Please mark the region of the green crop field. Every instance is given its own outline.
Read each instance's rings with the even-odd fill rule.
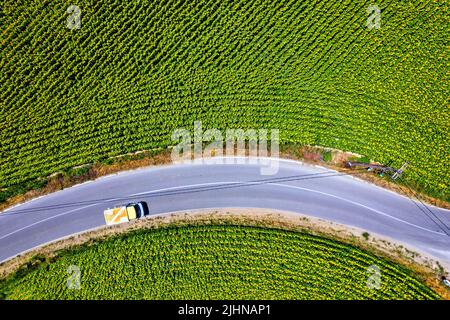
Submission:
[[[43,263],[33,270],[0,283],[0,294],[7,299],[435,299],[440,297],[417,279],[412,272],[403,267],[346,244],[304,233],[264,228],[223,225],[219,226],[189,226],[137,231],[129,234],[118,236],[90,246],[65,251],[51,263]],[[79,282],[73,280],[74,270],[78,270]],[[369,271],[378,268],[379,274]],[[72,289],[67,288],[68,280]],[[78,283],[79,289],[73,288]],[[379,280],[379,286],[374,285]]]
[[[192,128],[195,120],[203,121],[203,128],[256,128],[279,129],[281,143],[321,145],[359,153],[383,163],[390,161],[398,167],[408,160],[412,165],[406,172],[408,179],[435,196],[448,198],[450,175],[448,168],[450,142],[449,137],[449,2],[433,0],[384,0],[374,1],[352,0],[282,1],[250,0],[130,1],[108,0],[4,0],[0,5],[0,189],[10,188],[70,167],[133,151],[175,145],[170,136],[176,128]],[[81,29],[68,29],[65,21],[74,14],[65,12],[70,5],[79,6],[81,14]],[[380,28],[369,29],[366,24],[370,15],[366,10],[374,2],[381,9]]]

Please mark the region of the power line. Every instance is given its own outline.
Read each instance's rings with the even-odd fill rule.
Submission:
[[[411,198],[410,198],[413,203],[418,207],[420,211],[430,218],[430,220],[434,223],[448,236],[450,236],[449,232],[444,229],[446,229],[450,230],[450,229],[426,204],[422,202],[418,195],[404,179],[400,176],[398,176],[398,177],[406,186],[411,192],[414,196],[430,214],[438,221],[444,226],[444,228],[438,223],[425,211]]]
[[[398,177],[403,183],[426,210],[438,221],[444,226],[444,228],[437,222],[421,207],[411,198],[410,199],[418,208],[422,213],[423,213],[447,235],[450,236],[450,234],[444,229],[446,229],[450,230],[450,229],[426,204],[422,202],[419,196],[409,184],[402,178],[402,174],[405,169],[409,166],[411,166],[410,162],[406,161],[399,170],[395,171],[395,172],[391,177],[394,182]]]
[[[420,194],[414,190],[406,180],[402,179],[401,179],[403,183],[405,183],[409,189],[414,195],[416,198],[427,210],[431,214],[441,223],[448,229],[450,230],[450,229],[446,224],[446,223],[441,220],[436,213],[433,212],[430,207],[425,204],[420,198]]]
[[[341,173],[333,171],[328,171],[326,172],[284,177],[253,180],[242,182],[231,182],[216,186],[205,186],[193,187],[180,190],[167,191],[157,192],[151,191],[137,195],[117,198],[108,198],[96,199],[66,203],[31,208],[29,209],[22,209],[7,211],[7,215],[23,213],[37,212],[40,211],[74,207],[74,206],[113,202],[126,201],[139,199],[143,197],[152,198],[175,195],[211,191],[229,189],[241,187],[260,185],[281,182],[298,181],[341,176],[350,175],[346,172]],[[364,169],[354,169],[353,171],[366,170]],[[1,213],[0,218],[3,216]]]

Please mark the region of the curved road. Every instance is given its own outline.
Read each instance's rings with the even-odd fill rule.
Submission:
[[[0,214],[0,261],[4,261],[35,247],[54,240],[103,225],[103,209],[129,201],[147,200],[152,214],[194,209],[243,207],[276,209],[301,213],[360,228],[395,239],[430,254],[446,264],[450,263],[450,211],[430,206],[431,213],[418,207],[421,203],[416,203],[405,197],[328,169],[307,165],[292,161],[280,160],[278,174],[271,176],[261,176],[261,164],[207,164],[195,163],[141,169],[105,177],[51,194],[12,208]],[[235,158],[226,160],[233,163]]]

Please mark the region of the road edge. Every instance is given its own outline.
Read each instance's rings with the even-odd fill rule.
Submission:
[[[450,263],[443,262],[429,254],[393,239],[376,234],[368,234],[365,230],[310,216],[287,211],[269,209],[237,208],[186,210],[160,214],[114,226],[102,226],[55,240],[31,249],[0,264],[0,280],[7,277],[24,266],[24,265],[49,261],[57,257],[59,252],[81,246],[87,246],[140,229],[153,229],[172,226],[178,226],[214,224],[228,224],[280,229],[301,232],[305,232],[328,238],[354,246],[404,266],[413,271],[423,281],[445,299],[450,300],[450,291],[440,281],[440,275],[447,275],[450,268]]]

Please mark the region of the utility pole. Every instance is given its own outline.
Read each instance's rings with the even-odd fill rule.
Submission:
[[[400,169],[399,169],[392,175],[392,179],[395,180],[398,178],[409,165],[409,162],[405,162]]]

